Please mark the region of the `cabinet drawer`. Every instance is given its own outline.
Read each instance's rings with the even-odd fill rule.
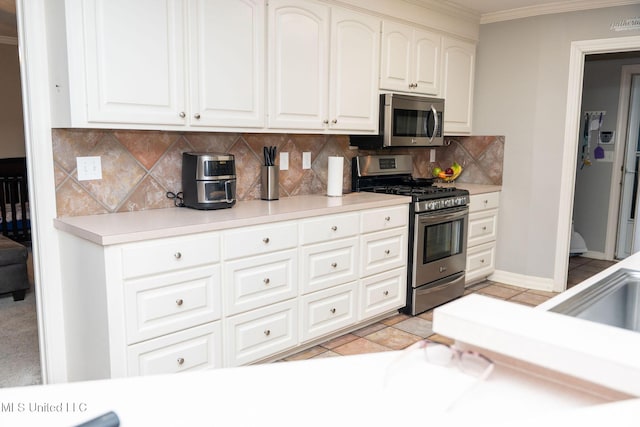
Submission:
[[[202,235],[186,236],[148,241],[140,243],[134,243],[123,246],[122,253],[123,277],[129,278],[178,270],[218,262],[220,258],[219,239],[219,234],[210,233]]]
[[[220,322],[215,322],[205,325],[140,343],[128,347],[127,351],[128,363],[128,376],[164,374],[182,372],[192,370],[201,370],[222,367],[221,336],[221,329]]]
[[[303,247],[301,251],[301,290],[303,294],[323,289],[357,279],[358,275],[358,241],[356,237],[332,242],[324,243],[311,246]]]
[[[361,232],[365,233],[384,230],[385,229],[406,226],[408,222],[408,204],[399,206],[382,208],[378,209],[373,209],[362,212]]]
[[[224,275],[226,302],[226,308],[225,312],[227,315],[234,314],[282,301],[296,296],[298,292],[297,285],[298,262],[297,251],[295,249],[225,263]]]
[[[237,366],[253,362],[297,345],[298,338],[297,331],[297,301],[295,299],[280,303],[231,317],[226,320],[225,333],[226,366]]]
[[[401,268],[362,279],[360,287],[361,301],[359,321],[364,320],[368,318],[398,309],[406,305],[406,268]]]
[[[476,212],[469,215],[468,247],[470,247],[487,242],[496,240],[498,211],[496,210],[489,210],[487,211]]]
[[[486,277],[493,273],[495,269],[495,254],[496,244],[495,242],[491,242],[468,249],[467,254],[467,258],[465,278],[465,283],[470,283]]]
[[[335,331],[341,328],[346,327],[355,323],[357,319],[356,300],[357,302],[357,282],[355,281],[347,284],[324,290],[303,296],[300,303],[301,317],[301,341],[307,341]]]
[[[141,279],[125,281],[124,286],[124,303],[125,307],[128,343],[133,343],[219,319],[221,314],[220,287],[220,269],[218,265],[177,272]]]
[[[278,222],[273,224],[250,227],[228,231],[223,234],[223,255],[225,259],[232,259],[249,256],[262,254],[296,247],[298,243],[297,223],[293,222]]]
[[[361,276],[367,276],[385,271],[402,266],[407,264],[407,228],[402,229],[394,229],[376,233],[367,234],[361,237]]]
[[[301,244],[303,245],[329,241],[356,235],[359,229],[359,213],[352,213],[350,214],[335,215],[318,218],[315,218],[306,220],[301,223]]]
[[[490,192],[492,193],[487,193],[471,195],[470,198],[469,211],[474,212],[489,209],[497,209],[499,205],[499,192]]]

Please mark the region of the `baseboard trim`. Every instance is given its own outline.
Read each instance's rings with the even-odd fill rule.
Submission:
[[[519,274],[501,270],[495,270],[493,274],[488,277],[489,280],[506,284],[530,289],[553,292],[554,291],[554,282],[552,278],[545,278],[533,276]]]

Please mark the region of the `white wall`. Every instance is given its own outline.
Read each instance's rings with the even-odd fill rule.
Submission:
[[[4,44],[0,44],[0,154],[0,158],[25,157],[24,127],[23,122],[20,75],[18,55],[18,47],[14,45]]]
[[[573,41],[640,35],[638,30],[614,32],[610,28],[611,23],[640,15],[640,5],[627,6],[542,16],[481,25],[477,67],[474,112],[474,135],[505,135],[503,190],[501,200],[496,267],[500,271],[544,279],[552,279],[554,275],[560,189],[560,169],[562,164],[567,98],[570,46]]]

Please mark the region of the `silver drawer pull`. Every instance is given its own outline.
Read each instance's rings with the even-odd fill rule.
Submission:
[[[338,227],[334,225],[334,226],[331,227],[332,232],[333,231],[337,231]]]
[[[336,309],[335,308],[331,308],[330,311],[333,315],[334,314],[336,313]]]
[[[481,263],[485,263],[485,259],[481,259],[480,261]]]
[[[268,244],[270,241],[271,240],[267,237],[266,237],[262,239],[263,243]]]
[[[390,254],[390,250],[386,249],[388,250],[385,250],[385,254],[388,255]]]
[[[264,284],[267,285],[270,283],[270,279],[268,278],[264,278],[266,279],[263,279]]]
[[[182,258],[182,256],[181,252],[177,252],[175,253],[174,254],[174,258],[178,260]]]
[[[267,330],[264,331],[265,336],[269,336],[271,333],[271,331],[267,329]]]
[[[388,296],[389,295],[389,291],[385,290],[383,293],[384,296]]]
[[[183,365],[185,361],[184,358],[181,357],[177,359],[178,366],[179,365]]]
[[[334,268],[338,267],[337,266],[337,264],[338,263],[335,262],[331,263],[331,267]]]
[[[385,218],[385,222],[386,220],[387,222],[391,220],[390,216],[386,216]]]
[[[180,112],[179,115],[180,118],[185,118],[186,116],[185,112]]]
[[[180,298],[176,300],[176,305],[178,306],[182,306],[183,304],[183,299]]]
[[[486,231],[487,229],[486,225],[485,227],[484,225],[482,228],[483,231]]]

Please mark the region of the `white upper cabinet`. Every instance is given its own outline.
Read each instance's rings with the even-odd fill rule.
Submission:
[[[265,4],[260,0],[66,0],[71,114],[71,126],[95,126],[136,127],[127,125],[153,125],[144,128],[161,128],[165,126],[264,127],[264,72]]]
[[[379,57],[379,20],[375,18],[342,9],[308,1],[274,0],[269,3],[269,112],[268,127],[278,129],[347,130],[377,131],[378,108],[376,82]]]
[[[446,134],[470,134],[472,130],[472,115],[474,84],[475,62],[475,54],[476,48],[475,44],[448,37],[443,37],[443,70],[444,80],[442,97],[445,98],[445,117],[444,130]]]
[[[190,56],[190,125],[195,126],[238,127],[264,127],[264,68],[265,8],[263,0],[192,0],[189,9],[190,38],[188,43]]]
[[[183,0],[86,0],[68,2],[68,12],[80,18],[81,22],[71,23],[68,29],[68,39],[72,42],[77,30],[84,30],[84,44],[81,51],[71,52],[79,54],[74,65],[81,67],[78,71],[84,71],[86,94],[78,93],[77,103],[81,103],[86,99],[86,122],[135,123],[147,124],[152,123],[181,124],[184,120],[179,116],[184,109],[185,98],[184,53],[184,15]],[[84,87],[73,80],[69,83],[80,92]]]
[[[441,41],[442,37],[438,34],[389,21],[384,21],[382,35],[382,57],[380,71],[380,89],[407,92],[430,95],[438,95],[440,91],[440,73]]]

